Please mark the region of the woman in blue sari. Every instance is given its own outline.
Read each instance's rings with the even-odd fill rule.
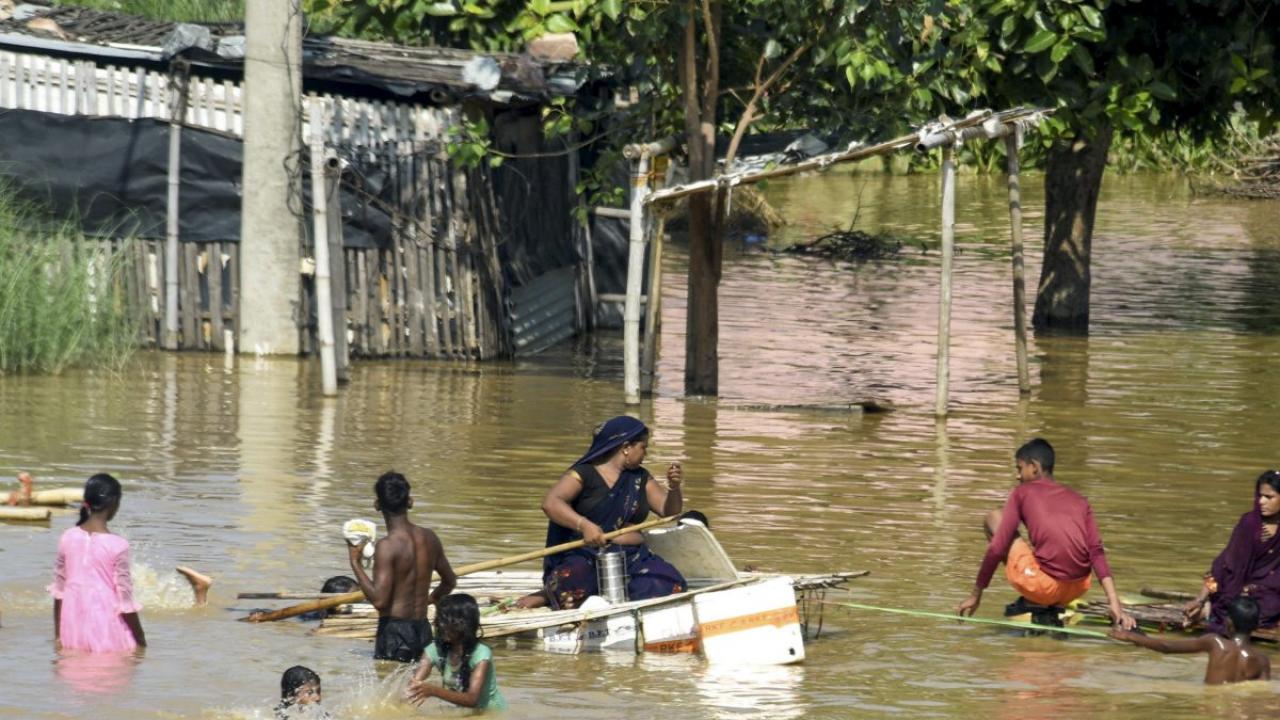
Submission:
[[[599,549],[605,546],[604,534],[643,521],[653,510],[666,517],[682,512],[682,469],[674,462],[667,471],[667,488],[663,488],[643,466],[650,432],[642,422],[626,415],[610,419],[596,430],[591,447],[549,490],[541,506],[549,521],[546,547],[582,538],[588,546],[547,557],[544,562],[544,587],[541,598],[521,605],[548,603],[554,610],[578,607],[589,596],[598,594],[596,561]],[[647,549],[642,533],[628,533],[611,540],[626,555],[627,595],[630,600],[641,600],[683,592],[687,584],[677,569]]]

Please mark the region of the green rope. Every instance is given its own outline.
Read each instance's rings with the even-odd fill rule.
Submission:
[[[919,617],[924,617],[945,620],[956,620],[967,622],[1000,626],[1028,630],[1032,630],[1106,639],[1113,639],[1107,634],[1102,632],[1068,627],[1053,627],[1029,623],[987,618],[971,617],[917,610],[880,607],[850,602],[827,602],[830,604],[855,609],[866,610]]]

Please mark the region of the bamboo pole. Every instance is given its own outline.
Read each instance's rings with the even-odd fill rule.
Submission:
[[[626,404],[635,405],[640,403],[640,324],[641,318],[640,299],[644,273],[647,240],[644,203],[648,190],[648,181],[650,158],[648,154],[643,154],[632,160],[629,255],[627,269],[627,280],[624,310],[624,387]]]
[[[332,269],[330,263],[328,201],[328,188],[326,184],[325,156],[323,131],[325,110],[321,102],[312,97],[310,157],[310,168],[313,216],[313,238],[312,249],[315,261],[315,287],[319,350],[321,365],[323,395],[330,397],[337,396],[337,376],[335,352],[333,306],[331,287]]]
[[[1020,191],[1019,132],[1015,131],[1005,135],[1011,228],[1013,303],[1017,370],[1020,393],[1027,394],[1031,390],[1028,365],[1027,334],[1025,312],[1025,271],[1024,267],[1022,213]]]
[[[168,182],[166,217],[165,286],[165,330],[163,338],[163,348],[175,351],[178,347],[179,323],[179,212],[181,131],[187,104],[188,66],[184,63],[176,63],[170,75],[168,84],[170,125],[167,174]]]
[[[48,507],[0,507],[0,521],[47,522],[52,514],[52,510]]]
[[[656,375],[656,362],[661,323],[662,278],[662,260],[664,240],[664,222],[654,217],[649,264],[648,289],[641,359],[641,392],[646,395],[653,395]]]
[[[266,622],[280,620],[298,615],[327,609],[339,605],[365,601],[365,594],[360,590],[297,605],[266,613],[255,613],[244,619],[250,622]],[[467,565],[457,569],[455,574],[459,577],[560,553],[586,546],[585,540],[577,540],[516,555]],[[604,540],[611,540],[622,535],[645,530],[675,521],[679,517],[675,515],[654,519],[604,534]]]
[[[943,146],[941,232],[942,257],[937,344],[937,377],[935,413],[937,417],[945,417],[947,412],[949,385],[950,327],[951,314],[954,247],[955,200],[956,169],[955,164],[955,149],[953,143]]]
[[[1141,595],[1152,598],[1180,602],[1188,602],[1196,599],[1196,594],[1183,592],[1161,590],[1148,587],[1142,587],[1139,591]]]
[[[47,506],[64,506],[83,502],[83,488],[76,487],[41,490],[32,492],[30,499],[30,505]]]
[[[648,204],[667,202],[693,194],[715,191],[720,185],[754,184],[761,181],[811,171],[821,171],[832,165],[859,161],[869,157],[885,155],[898,150],[917,146],[920,141],[954,133],[962,135],[966,138],[994,137],[988,129],[1003,124],[1018,122],[1035,122],[1052,113],[1053,109],[1039,108],[1018,108],[1000,112],[980,111],[965,118],[871,145],[858,145],[845,150],[817,156],[795,163],[716,176],[708,179],[662,189],[650,194],[646,200]]]

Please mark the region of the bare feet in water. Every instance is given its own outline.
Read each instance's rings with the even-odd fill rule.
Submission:
[[[174,569],[186,578],[191,585],[193,591],[195,596],[195,607],[201,607],[206,606],[209,589],[213,583],[212,578],[186,566],[178,566]]]

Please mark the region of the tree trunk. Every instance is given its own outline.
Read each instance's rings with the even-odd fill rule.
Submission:
[[[1033,320],[1034,329],[1041,334],[1083,335],[1088,333],[1091,273],[1090,268],[1092,234],[1101,182],[1112,137],[1112,128],[1104,125],[1091,138],[1082,134],[1075,140],[1056,143],[1050,150],[1047,158],[1045,180],[1045,249]]]
[[[717,208],[721,205],[717,194],[699,193],[689,197],[690,242],[686,336],[685,392],[690,395],[716,395],[718,391],[718,285],[721,276],[722,248]],[[711,178],[715,168],[715,113],[719,90],[719,41],[720,3],[704,0],[699,3],[688,2],[691,16],[680,48],[678,62],[684,102],[684,123],[689,162],[689,181]],[[699,74],[698,37],[706,39],[705,57]],[[694,16],[703,18],[704,32],[698,33]]]
[[[710,193],[699,193],[689,197],[690,235],[686,343],[685,392],[689,395],[716,395],[718,391],[718,287],[721,271],[722,242],[715,221],[715,198]]]

